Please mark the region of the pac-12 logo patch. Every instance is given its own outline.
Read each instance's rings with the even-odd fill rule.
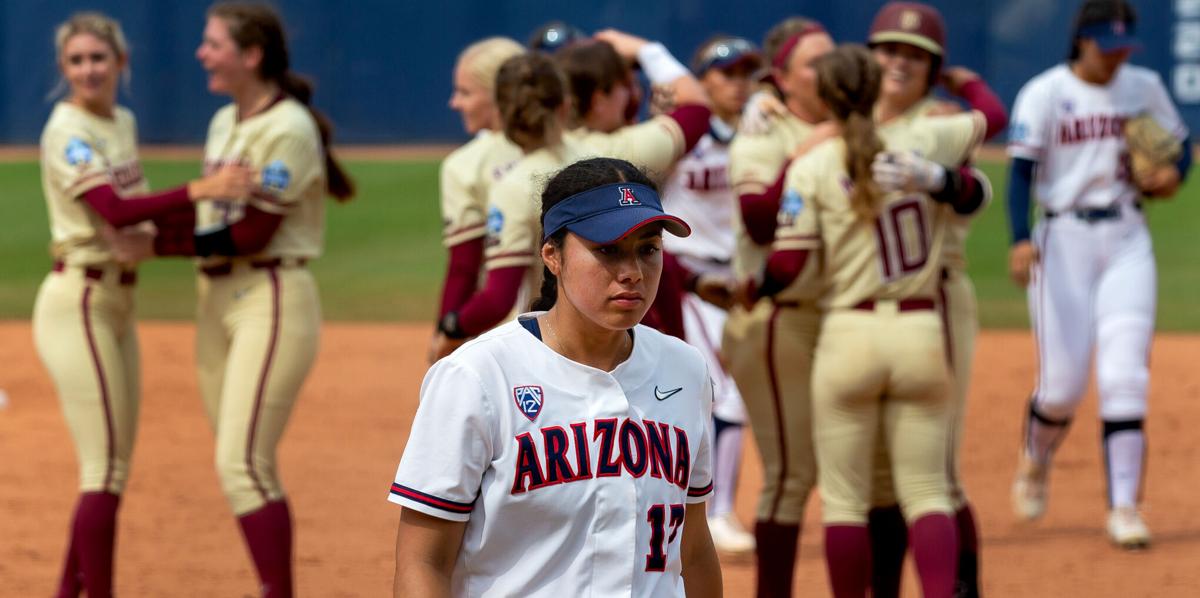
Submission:
[[[262,172],[262,184],[265,190],[277,192],[284,191],[288,186],[290,182],[290,172],[282,160],[275,160],[267,165]]]
[[[542,409],[544,402],[544,393],[542,387],[534,385],[527,385],[523,386],[518,386],[513,388],[513,395],[516,406],[521,412],[526,417],[532,422],[536,420]]]
[[[619,187],[620,196],[619,205],[624,206],[638,206],[642,203],[637,199],[633,193],[632,188],[628,187]]]
[[[486,221],[487,233],[491,235],[498,235],[501,231],[503,229],[504,217],[501,211],[497,208],[493,206],[489,207]]]
[[[69,164],[73,166],[77,166],[84,165],[91,161],[93,154],[92,150],[88,143],[77,137],[71,137],[66,145],[65,156]]]

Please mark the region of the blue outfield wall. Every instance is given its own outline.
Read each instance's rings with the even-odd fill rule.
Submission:
[[[339,141],[383,143],[458,141],[464,138],[458,117],[447,108],[453,62],[461,47],[487,35],[504,34],[523,41],[530,31],[551,18],[562,18],[590,31],[611,26],[662,41],[686,62],[697,45],[714,32],[742,35],[757,41],[774,22],[788,15],[806,15],[822,21],[839,41],[863,41],[880,0],[816,1],[751,0],[731,3],[712,0],[604,0],[589,2],[447,0],[442,2],[365,0],[298,0],[275,2],[284,12],[290,36],[295,70],[311,75],[317,83],[316,103],[336,121]],[[122,98],[138,115],[141,140],[150,143],[193,143],[202,141],[209,117],[224,100],[207,94],[203,72],[194,58],[208,2],[189,0],[60,1],[6,0],[0,4],[0,24],[5,59],[0,64],[0,143],[35,143],[52,104],[46,97],[57,79],[52,39],[53,27],[75,9],[99,9],[121,19],[132,47],[132,81]],[[935,0],[948,21],[948,60],[984,74],[1009,106],[1024,81],[1065,58],[1071,19],[1079,0]],[[1140,32],[1145,48],[1132,59],[1161,73],[1194,132],[1200,130],[1200,0],[1133,0],[1141,15]]]

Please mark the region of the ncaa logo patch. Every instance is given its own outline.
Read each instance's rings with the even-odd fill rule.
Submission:
[[[544,402],[544,393],[542,387],[534,385],[526,385],[524,386],[518,386],[513,388],[513,396],[515,404],[524,416],[532,422],[536,420],[542,409]]]
[[[640,201],[633,194],[632,188],[628,187],[619,187],[619,191],[621,195],[619,202],[619,205],[624,206],[638,206],[642,205]]]
[[[794,218],[803,209],[803,200],[799,193],[794,190],[789,189],[785,194],[781,203],[781,211],[789,217]]]
[[[493,206],[488,209],[486,225],[488,235],[498,235],[501,231],[503,227],[504,219],[502,212],[497,208]]]
[[[69,164],[73,166],[79,166],[84,165],[91,161],[93,154],[91,147],[84,141],[77,137],[71,137],[66,145],[65,156]]]
[[[275,160],[267,165],[262,172],[262,186],[267,190],[276,192],[285,190],[288,186],[290,182],[290,173],[285,164],[280,160]]]

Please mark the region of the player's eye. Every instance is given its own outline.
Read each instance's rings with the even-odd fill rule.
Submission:
[[[643,245],[639,248],[640,253],[644,256],[652,256],[660,252],[661,248],[656,244],[652,243],[647,244]]]
[[[98,52],[90,55],[89,59],[93,62],[104,62],[108,56],[104,53]]]

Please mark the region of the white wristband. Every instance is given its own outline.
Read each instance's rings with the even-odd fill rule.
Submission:
[[[690,74],[688,70],[660,43],[653,42],[644,45],[637,51],[637,59],[652,84],[660,85],[667,84]]]

